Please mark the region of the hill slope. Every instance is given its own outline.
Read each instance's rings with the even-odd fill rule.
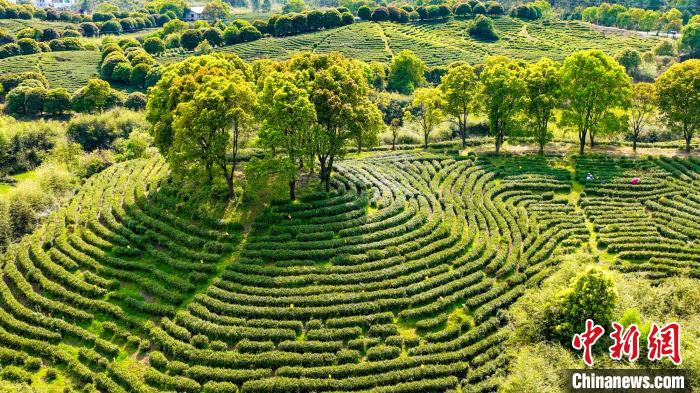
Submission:
[[[246,60],[261,58],[287,58],[300,51],[311,51],[320,53],[338,51],[350,57],[366,61],[389,61],[392,55],[404,49],[411,49],[430,66],[447,65],[453,61],[483,62],[484,57],[490,55],[503,55],[524,60],[536,60],[544,56],[559,60],[578,50],[600,49],[611,55],[624,47],[631,47],[643,52],[652,49],[661,39],[654,37],[642,37],[612,33],[607,34],[594,30],[589,24],[578,21],[540,21],[528,22],[506,16],[493,19],[500,38],[497,42],[485,42],[474,39],[468,35],[469,19],[451,19],[445,22],[420,22],[401,24],[386,22],[362,22],[335,29],[281,38],[265,38],[252,42],[223,47],[217,50],[235,53]],[[168,54],[158,59],[164,62],[180,60],[188,54]]]
[[[58,369],[62,378],[48,385],[94,383],[100,390],[112,392],[197,391],[293,392],[326,391],[389,392],[446,391],[460,386],[471,391],[489,391],[501,380],[489,377],[508,365],[505,350],[510,334],[503,311],[531,287],[549,275],[567,254],[582,253],[588,245],[596,256],[618,270],[640,272],[657,281],[676,274],[700,278],[700,224],[691,218],[700,214],[700,161],[692,159],[617,159],[594,156],[571,160],[562,158],[471,156],[458,159],[433,153],[378,154],[339,163],[333,194],[313,194],[297,204],[277,204],[257,218],[249,231],[190,213],[186,201],[177,201],[162,160],[139,160],[117,165],[92,178],[67,207],[54,214],[46,225],[11,249],[4,258],[0,283],[0,336],[2,365],[24,378],[44,376],[47,368]],[[641,184],[629,185],[629,177],[643,174]],[[597,180],[583,184],[589,171],[594,171]]]

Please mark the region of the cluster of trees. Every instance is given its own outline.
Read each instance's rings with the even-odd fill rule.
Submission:
[[[327,29],[334,28],[354,23],[354,16],[345,8],[342,7],[337,9],[333,8],[325,10],[314,10],[306,12],[292,13],[288,13],[280,15],[272,15],[269,19],[266,26],[261,28],[261,32],[277,36],[284,36],[323,29]]]
[[[487,58],[484,64],[473,66],[462,62],[452,64],[434,88],[425,81],[426,65],[408,50],[397,54],[387,70],[381,65],[348,59],[339,54],[318,55],[302,53],[285,62],[257,61],[251,66],[234,56],[221,54],[196,56],[164,68],[161,79],[149,92],[147,111],[155,144],[179,174],[193,174],[195,178],[226,181],[228,194],[234,194],[239,148],[255,134],[257,143],[266,153],[263,159],[253,159],[246,167],[246,176],[250,179],[273,172],[289,180],[290,196],[294,198],[297,178],[304,168],[313,171],[317,161],[321,180],[330,188],[332,166],[348,143],[354,143],[358,150],[377,143],[379,131],[391,129],[395,139],[403,121],[411,121],[420,128],[426,149],[432,130],[445,120],[453,120],[464,146],[470,131],[469,117],[477,114],[485,116],[498,153],[508,135],[531,136],[538,144],[541,152],[552,137],[549,124],[558,119],[559,126],[576,130],[582,155],[588,142],[592,148],[598,137],[626,132],[635,143],[644,127],[660,114],[671,130],[683,135],[688,151],[691,139],[700,126],[700,103],[695,93],[700,87],[700,60],[691,60],[673,65],[654,83],[633,83],[622,65],[599,50],[575,52],[562,63],[544,58],[532,64],[499,56]],[[384,88],[413,95],[403,102],[381,102],[380,95],[370,93],[373,88]]]
[[[678,9],[672,8],[665,12],[633,7],[628,9],[624,5],[603,3],[598,6],[586,7],[581,14],[581,19],[593,23],[606,26],[613,26],[625,29],[639,30],[648,32],[653,30],[660,31],[673,31],[680,32],[683,26],[683,15]]]
[[[519,5],[511,9],[511,16],[527,20],[532,20],[539,19],[548,14],[551,10],[551,4],[547,1],[542,0],[538,0],[533,2]]]
[[[470,114],[480,113],[486,116],[498,152],[507,135],[517,133],[531,136],[538,142],[541,152],[551,137],[548,124],[553,121],[555,111],[561,111],[560,126],[577,130],[582,155],[587,141],[593,148],[597,136],[629,132],[635,150],[638,137],[645,126],[660,112],[670,129],[683,136],[688,151],[693,136],[700,126],[700,104],[695,93],[700,83],[700,60],[689,60],[672,66],[654,83],[641,83],[633,84],[624,67],[610,57],[599,51],[586,51],[572,54],[561,64],[546,58],[531,64],[502,57],[491,57],[482,65],[475,67],[466,64],[454,63],[448,70],[439,86],[418,88],[414,93],[413,101],[406,114],[420,125],[426,148],[429,135],[437,124],[450,115],[456,122],[464,144],[467,136],[467,119]],[[389,88],[424,84],[421,71],[425,68],[421,61],[409,52],[396,57],[392,66],[393,72],[404,76],[403,80],[390,77]]]
[[[97,79],[88,80],[88,84],[72,94],[63,88],[49,88],[44,75],[34,72],[4,74],[0,78],[0,83],[4,92],[5,110],[9,114],[22,116],[63,115],[71,111],[89,113],[117,106],[124,106],[131,109],[138,110],[144,108],[146,99],[143,93],[135,92],[125,96],[120,92],[111,88],[107,82]]]
[[[490,1],[483,3],[477,0],[470,0],[456,3],[451,7],[445,4],[439,4],[421,5],[416,7],[409,5],[397,6],[391,5],[387,7],[382,6],[374,8],[367,5],[360,6],[357,11],[357,16],[363,20],[370,21],[390,21],[398,23],[405,23],[409,21],[422,20],[420,21],[445,19],[453,15],[462,17],[472,15],[500,15],[504,13],[504,9],[502,5],[495,1]]]
[[[144,40],[143,48],[148,52],[155,55],[163,52],[167,49],[182,48],[191,51],[203,44],[213,47],[253,41],[263,37],[260,28],[267,29],[267,23],[260,21],[255,21],[253,25],[244,20],[238,19],[228,24],[218,21],[211,25],[207,22],[202,20],[196,22],[192,27],[186,22],[177,19],[167,23],[157,32]]]
[[[67,29],[60,33],[53,28],[46,28],[42,30],[31,28],[26,28],[19,32],[16,38],[4,30],[0,30],[0,58],[44,52],[55,51],[84,50],[86,47],[79,38],[82,35],[77,30],[71,29]]]
[[[102,47],[102,60],[100,66],[101,77],[105,80],[125,84],[141,89],[146,88],[152,85],[157,81],[160,71],[160,67],[153,58],[142,46],[136,39],[130,38],[124,38],[117,40],[113,37],[109,37],[103,40]]]
[[[147,124],[143,112],[133,112],[119,108],[96,114],[83,114],[75,116],[66,122],[38,120],[30,122],[20,121],[7,117],[0,119],[0,175],[4,183],[16,182],[10,176],[33,170],[33,177],[20,181],[0,198],[0,250],[4,250],[9,243],[32,231],[48,211],[58,208],[80,183],[77,178],[85,178],[104,169],[113,163],[135,158],[152,156],[155,152],[149,147],[150,139],[145,131]]]
[[[154,27],[159,27],[172,19],[175,19],[183,15],[169,10],[164,13],[157,13],[146,10],[135,12],[120,11],[115,8],[105,12],[96,12],[91,15],[64,11],[60,12],[52,8],[42,9],[27,4],[15,5],[1,1],[0,6],[0,19],[30,19],[35,18],[50,21],[62,21],[76,24],[76,28],[70,30],[75,31],[86,37],[92,37],[101,34],[120,34],[124,32],[133,32]]]
[[[25,20],[36,19],[51,21],[58,21],[79,23],[85,20],[87,16],[78,13],[66,11],[61,11],[51,8],[44,9],[36,7],[29,3],[21,4],[15,4],[5,0],[1,0],[0,3],[0,19],[21,19]]]
[[[212,181],[216,177],[225,179],[229,195],[233,195],[239,147],[252,136],[254,126],[258,126],[258,142],[267,152],[264,160],[255,160],[249,164],[250,174],[276,172],[288,179],[291,197],[295,197],[296,180],[302,168],[313,168],[313,161],[318,160],[321,179],[329,190],[333,163],[342,153],[346,142],[352,139],[361,140],[374,138],[382,128],[382,116],[376,105],[369,99],[370,88],[364,63],[335,54],[321,55],[301,54],[284,63],[260,63],[254,69],[233,55],[216,54],[194,57],[166,68],[160,81],[149,92],[147,117],[152,124],[151,131],[157,147],[177,172],[200,174]]]
[[[682,31],[682,36],[679,43],[679,48],[691,56],[696,58],[700,57],[700,15],[694,15],[689,21]]]

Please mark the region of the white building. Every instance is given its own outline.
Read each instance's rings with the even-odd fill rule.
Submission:
[[[203,14],[204,7],[200,6],[196,6],[198,7],[187,7],[184,12],[183,19],[186,21],[195,21],[205,19],[204,15]]]
[[[75,0],[34,0],[33,3],[36,7],[41,8],[67,9],[72,7],[76,4]]]

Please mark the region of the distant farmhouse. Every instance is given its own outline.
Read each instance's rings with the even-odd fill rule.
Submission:
[[[202,20],[206,19],[204,15],[203,16],[204,7],[202,6],[197,6],[195,7],[187,7],[184,12],[183,19],[183,20],[188,21],[193,21]]]
[[[39,8],[44,8],[65,9],[70,8],[76,5],[76,0],[33,0],[29,2]],[[16,4],[19,2],[16,0],[9,0],[12,4]]]

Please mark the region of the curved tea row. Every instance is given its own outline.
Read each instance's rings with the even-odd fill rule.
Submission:
[[[47,368],[57,369],[76,385],[89,385],[104,392],[370,392],[496,391],[508,362],[504,349],[510,336],[505,310],[528,289],[547,277],[567,253],[579,252],[582,245],[596,245],[598,254],[610,256],[615,268],[660,279],[674,274],[699,275],[700,163],[694,159],[613,159],[593,156],[574,159],[574,178],[562,157],[479,156],[451,157],[438,154],[413,152],[380,154],[338,163],[333,192],[307,195],[295,204],[276,203],[256,218],[249,229],[196,214],[171,183],[163,160],[138,160],[119,164],[88,180],[69,205],[49,217],[45,225],[8,251],[2,261],[0,290],[0,378],[27,381]],[[579,203],[575,196],[578,182],[584,186]],[[632,176],[640,176],[639,185],[629,183]]]
[[[445,156],[409,153],[377,156],[340,163],[332,195],[310,195],[297,204],[275,206],[255,221],[237,263],[231,263],[204,293],[198,294],[186,308],[151,326],[152,344],[158,349],[144,380],[149,387],[170,390],[226,389],[234,386],[244,392],[372,391],[387,392],[447,391],[459,387],[488,392],[496,386],[498,379],[488,378],[506,365],[503,346],[509,336],[503,310],[558,263],[557,255],[569,247],[578,247],[587,233],[581,217],[576,217],[566,198],[555,198],[555,193],[568,194],[571,180],[568,171],[551,169],[545,161],[521,159],[520,170],[475,157],[457,161]]]

